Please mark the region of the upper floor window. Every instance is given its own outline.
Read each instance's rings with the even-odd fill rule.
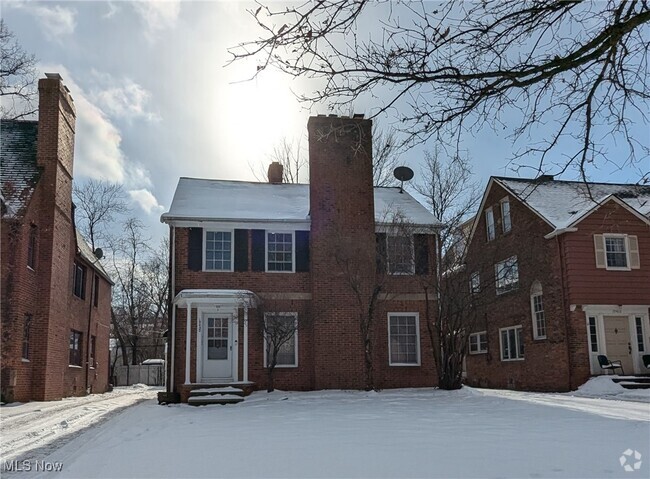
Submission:
[[[512,226],[510,212],[510,203],[508,197],[502,199],[500,203],[501,207],[502,224],[503,234],[510,232]]]
[[[37,239],[37,229],[35,225],[31,225],[28,243],[27,266],[32,269],[36,269],[36,261]]]
[[[470,334],[469,339],[469,354],[478,354],[487,353],[488,350],[487,333],[486,331],[479,332]]]
[[[388,271],[391,274],[414,274],[415,270],[413,239],[412,235],[387,235]]]
[[[293,232],[267,232],[267,246],[266,250],[267,258],[267,271],[272,272],[294,272],[294,266]]]
[[[69,365],[78,366],[82,366],[82,333],[78,331],[74,330],[70,330],[69,343]]]
[[[76,261],[74,262],[73,285],[73,294],[81,299],[85,299],[86,269],[87,268]]]
[[[546,325],[543,300],[543,293],[541,284],[539,281],[535,281],[531,288],[531,307],[533,326],[533,339],[546,339]]]
[[[500,329],[501,361],[520,360],[524,359],[524,346],[521,326],[517,326],[513,327],[505,328]]]
[[[496,264],[495,267],[496,290],[497,294],[502,294],[506,292],[517,288],[519,279],[518,270],[518,265],[517,256],[513,256]]]
[[[205,270],[212,271],[232,271],[232,255],[233,251],[232,242],[232,232],[228,231],[205,231]]]
[[[640,266],[640,259],[638,243],[638,239],[636,235],[616,234],[596,234],[594,239],[596,262],[596,267],[611,270],[623,270],[638,269]]]
[[[494,215],[492,207],[485,209],[485,215],[487,234],[487,240],[490,241],[495,239],[495,228]]]
[[[474,272],[471,274],[470,281],[470,291],[472,294],[476,294],[480,292],[480,276],[479,272]]]
[[[418,313],[388,313],[389,343],[389,364],[392,366],[415,366],[420,365],[419,332],[419,317]]]

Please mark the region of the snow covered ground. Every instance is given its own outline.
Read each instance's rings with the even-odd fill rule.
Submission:
[[[380,392],[324,391],[303,393],[257,392],[238,405],[193,407],[185,405],[160,406],[154,401],[147,401],[127,409],[100,425],[89,429],[45,458],[46,463],[60,463],[61,473],[5,473],[5,477],[123,478],[270,477],[389,477],[592,478],[607,477],[650,477],[650,403],[574,397],[563,394],[540,394],[465,388],[451,392],[432,389],[388,390]],[[623,467],[619,458],[629,449]],[[634,450],[641,454],[641,459],[634,459]],[[625,472],[624,465],[629,465],[633,472]]]
[[[90,427],[98,424],[113,416],[124,408],[145,400],[154,398],[158,389],[142,385],[135,385],[130,387],[118,387],[109,393],[67,398],[60,401],[17,403],[1,406],[0,411],[0,456],[3,462],[25,457],[35,460],[43,458]]]

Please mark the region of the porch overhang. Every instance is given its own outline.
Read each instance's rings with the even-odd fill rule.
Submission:
[[[178,293],[174,299],[173,304],[180,307],[186,306],[189,304],[195,307],[204,304],[211,304],[230,305],[236,307],[242,307],[255,308],[258,303],[258,297],[252,292],[248,290],[232,290],[210,289],[185,289]]]

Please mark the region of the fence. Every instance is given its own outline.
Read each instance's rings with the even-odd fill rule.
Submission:
[[[116,365],[113,372],[113,386],[127,386],[139,383],[154,386],[164,386],[164,381],[165,369],[164,364],[144,364],[140,365]]]

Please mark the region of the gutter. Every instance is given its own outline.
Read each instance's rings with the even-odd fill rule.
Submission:
[[[544,236],[545,239],[550,239],[558,236],[565,233],[575,232],[579,229],[575,227],[565,227],[563,228],[558,228],[554,230],[550,233]]]

